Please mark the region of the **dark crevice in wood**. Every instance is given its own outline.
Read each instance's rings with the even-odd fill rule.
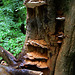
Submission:
[[[56,34],[58,34],[58,32],[64,32],[64,21],[57,21],[56,26]]]
[[[56,14],[56,19],[55,32],[55,37],[56,43],[59,45],[57,45],[55,50],[56,56],[54,63],[53,70],[54,71],[50,74],[53,75],[55,74],[55,70],[57,58],[59,54],[60,48],[61,50],[61,45],[63,44],[64,34],[64,23],[65,25],[64,21],[65,23],[64,11],[63,12],[61,8],[60,10],[61,6],[60,8],[61,4],[61,3],[58,2],[60,1],[54,0],[55,2],[55,4],[56,8],[55,6],[56,10],[55,8]],[[64,18],[64,19],[63,20],[63,18]]]

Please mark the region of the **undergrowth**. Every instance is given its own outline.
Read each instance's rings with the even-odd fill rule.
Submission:
[[[23,1],[21,0],[9,0],[5,1],[7,0],[2,0],[2,4],[3,3],[0,7],[0,46],[1,46],[5,49],[12,53],[15,57],[21,52],[25,39],[25,36],[27,36],[22,33],[20,28],[23,23],[26,27],[26,8],[27,7],[23,6]],[[0,59],[2,59],[1,56]]]

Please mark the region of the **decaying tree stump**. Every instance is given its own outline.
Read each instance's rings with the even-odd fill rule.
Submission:
[[[74,13],[75,15],[75,9],[74,11],[75,5],[74,7],[75,1],[73,0],[59,0],[61,1],[55,0],[35,0],[33,1],[34,0],[26,2],[25,3],[25,4],[27,8],[27,25],[26,38],[24,48],[25,46],[25,51],[27,52],[27,56],[26,60],[30,62],[29,66],[30,65],[34,65],[30,63],[34,60],[35,62],[36,60],[41,62],[44,60],[46,64],[47,67],[41,69],[44,73],[44,75],[71,75],[71,67],[73,72],[74,71],[73,68],[74,70],[73,66],[75,61],[74,57],[75,53],[74,54],[75,50],[74,52],[75,46],[75,40],[74,42],[75,36],[75,18]],[[41,60],[39,57],[41,53],[42,57],[43,57],[44,54],[47,58],[46,60],[41,58]],[[33,70],[37,70],[38,67],[39,69],[40,70],[41,65],[43,65],[42,63],[40,66],[39,68],[36,64],[36,68]],[[29,67],[27,67],[31,69],[33,68]],[[38,59],[36,58],[37,57],[38,55]],[[35,58],[35,54],[36,54],[36,56]],[[28,54],[31,53],[33,54]],[[38,53],[40,54],[37,54]]]
[[[26,75],[29,75],[33,72],[33,74],[31,75],[41,75],[43,71],[43,75],[71,75],[75,75],[74,68],[75,70],[75,57],[74,59],[75,53],[75,8],[75,1],[73,0],[59,0],[61,1],[55,0],[31,0],[33,1],[26,0],[24,4],[26,5],[27,9],[27,25],[26,38],[25,43],[23,47],[23,50],[18,59],[18,60],[12,55],[7,51],[5,51],[1,46],[0,51],[0,55],[4,57],[4,58],[12,68],[14,71],[15,72],[13,73],[18,72],[19,75],[19,71],[21,72],[20,74],[24,71],[23,75],[27,73],[26,72],[29,74]],[[0,65],[2,67],[5,69],[7,68],[5,67]],[[42,71],[38,73],[37,71]],[[17,75],[18,74],[13,74],[13,75]],[[21,71],[19,70],[20,68],[21,70]],[[27,70],[22,70],[25,69]],[[5,57],[6,55],[6,59]],[[31,70],[31,72],[29,71]],[[36,72],[37,74],[35,74]],[[3,53],[4,52],[6,53]],[[2,55],[3,54],[5,55]],[[34,72],[33,71],[34,70]],[[29,73],[30,72],[30,74]]]

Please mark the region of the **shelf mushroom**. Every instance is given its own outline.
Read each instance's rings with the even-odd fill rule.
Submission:
[[[65,17],[56,17],[56,20],[63,21],[65,20]]]
[[[36,47],[40,47],[44,48],[49,49],[48,45],[47,44],[44,40],[28,40],[26,43],[26,45],[31,45]]]
[[[46,4],[46,2],[44,1],[37,1],[29,0],[31,1],[27,0],[24,2],[24,5],[29,8],[34,8],[38,6],[40,6]]]
[[[31,52],[27,53],[24,57],[25,59],[29,58],[27,59],[33,60],[38,59],[39,61],[39,59],[43,60],[47,60],[49,58],[45,55],[37,52]]]
[[[41,61],[37,61],[25,60],[25,66],[29,66],[27,65],[31,66],[29,65],[36,66],[36,67],[41,69],[48,68],[47,63],[48,62]]]
[[[62,44],[62,41],[57,41],[58,44]]]

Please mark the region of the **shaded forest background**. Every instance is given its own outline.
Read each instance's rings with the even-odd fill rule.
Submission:
[[[16,56],[21,52],[24,42],[26,34],[25,36],[25,34],[26,26],[25,28],[26,24],[26,15],[27,11],[26,13],[26,8],[23,4],[23,0],[0,0],[0,46],[4,47],[4,49],[8,50],[10,52],[15,56]],[[0,61],[2,58],[3,57],[0,57]]]

